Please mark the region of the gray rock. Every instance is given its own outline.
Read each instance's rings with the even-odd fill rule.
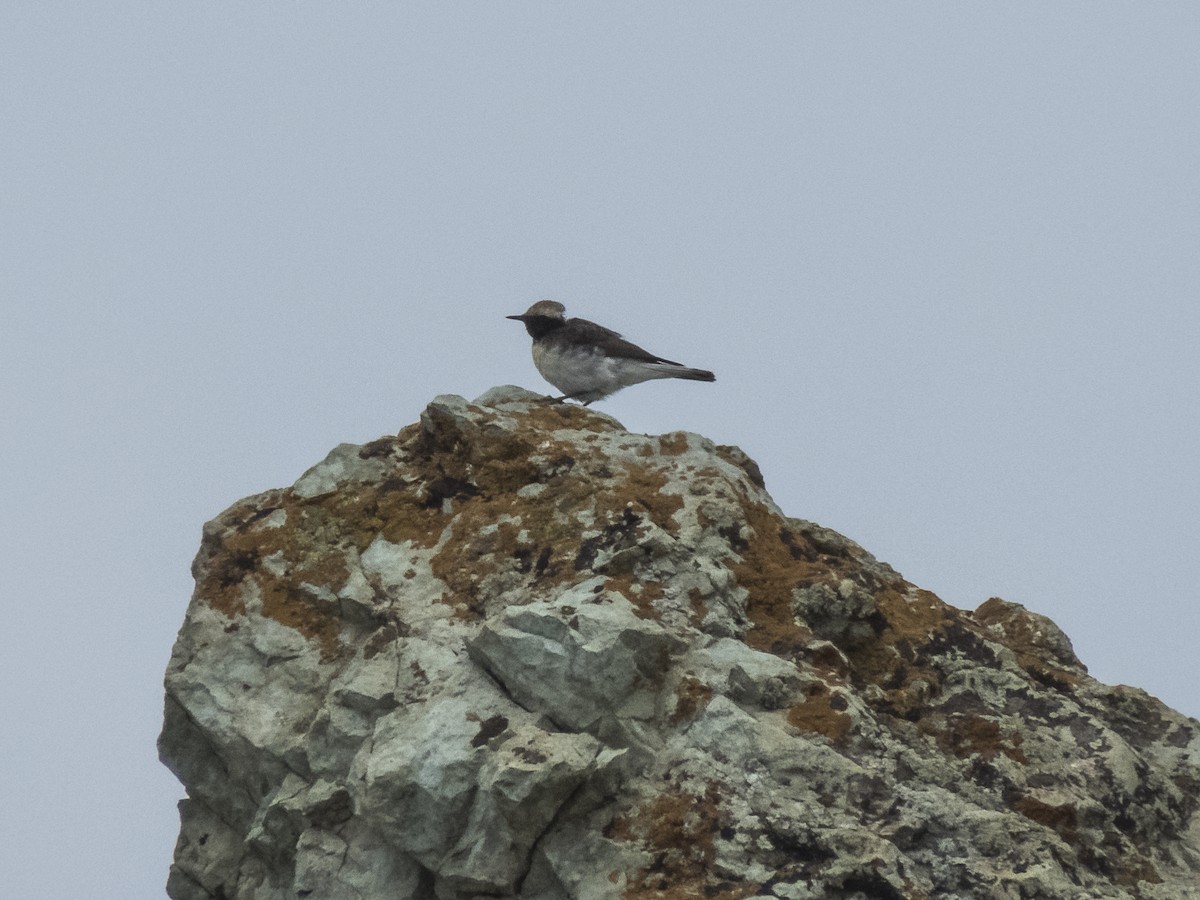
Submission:
[[[637,617],[634,606],[620,594],[566,592],[562,602],[537,602],[507,609],[485,625],[468,644],[468,651],[522,707],[545,714],[556,726],[575,731],[596,730],[602,717],[647,720],[655,715],[662,676],[670,663],[671,653],[681,651],[686,644],[654,622]]]
[[[835,531],[780,513],[755,463],[740,451],[693,434],[636,435],[607,415],[505,385],[474,400],[438,396],[413,426],[363,446],[341,445],[289,489],[269,491],[236,504],[207,525],[193,570],[197,586],[168,666],[161,756],[188,790],[167,894],[177,900],[518,897],[533,900],[672,897],[885,898],[1180,898],[1200,896],[1200,725],[1135,689],[1092,680],[1062,631],[1043,616],[994,597],[973,613],[947,606]]]

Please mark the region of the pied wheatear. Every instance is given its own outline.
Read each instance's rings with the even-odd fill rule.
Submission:
[[[581,318],[565,318],[563,304],[550,300],[542,300],[533,304],[524,314],[506,317],[523,322],[533,341],[532,352],[534,364],[543,377],[565,395],[556,400],[575,399],[586,405],[608,396],[624,387],[652,379],[675,378],[711,382],[716,381],[713,372],[689,367],[654,355],[624,339],[617,332]]]

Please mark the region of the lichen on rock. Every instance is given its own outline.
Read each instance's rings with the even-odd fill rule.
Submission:
[[[610,416],[508,387],[476,399],[438,396],[414,425],[363,446],[342,445],[290,487],[242,500],[207,525],[193,570],[197,585],[168,668],[161,756],[188,790],[167,891],[174,900],[320,898],[828,898],[1183,898],[1200,896],[1200,725],[1134,688],[1104,686],[1090,677],[1063,633],[1045,617],[994,597],[972,613],[949,606],[829,528],[785,516],[766,493],[762,473],[744,453],[693,434],[632,435]]]

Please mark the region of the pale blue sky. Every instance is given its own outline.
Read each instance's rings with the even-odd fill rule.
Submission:
[[[173,846],[180,787],[155,758],[163,671],[192,587],[188,570],[204,521],[241,496],[289,483],[340,441],[367,441],[413,421],[431,397],[515,382],[542,391],[521,327],[502,318],[548,296],[663,355],[717,371],[716,385],[669,381],[638,386],[597,405],[636,431],[693,430],[751,453],[784,511],[840,530],[946,601],[970,608],[997,594],[1058,621],[1097,678],[1136,685],[1197,716],[1195,551],[1200,542],[1197,416],[1200,239],[1200,6],[1182,3],[656,3],[73,3],[9,0],[0,9],[0,449],[0,598],[5,606],[0,743],[0,869],[14,898],[160,898]]]

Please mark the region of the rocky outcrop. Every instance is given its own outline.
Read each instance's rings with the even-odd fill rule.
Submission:
[[[197,587],[168,667],[161,755],[188,790],[168,892],[172,898],[530,898],[1183,898],[1200,896],[1200,726],[1134,688],[1105,686],[1090,678],[1061,631],[1046,618],[995,598],[971,613],[947,606],[841,535],[778,511],[750,458],[692,434],[636,435],[601,413],[504,387],[477,400],[439,396],[412,427],[364,446],[342,445],[291,487],[244,499],[207,525],[194,569]]]

